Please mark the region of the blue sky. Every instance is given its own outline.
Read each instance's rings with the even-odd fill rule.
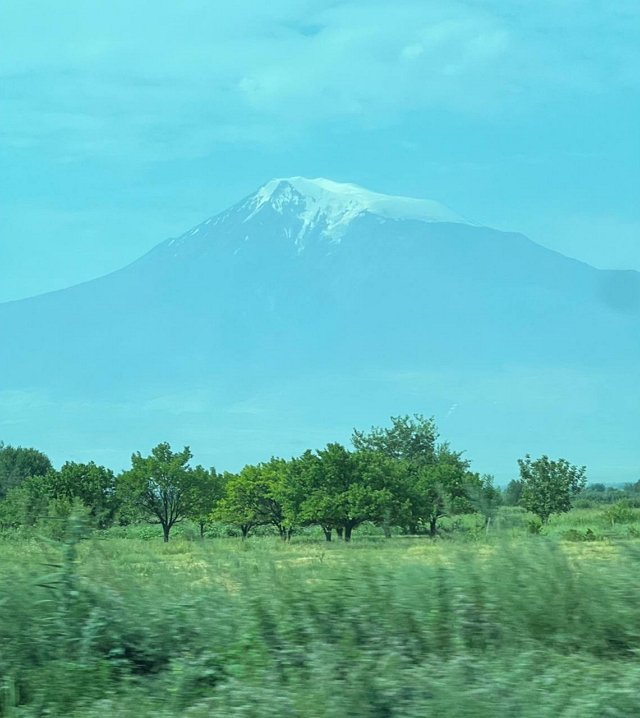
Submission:
[[[396,0],[289,0],[218,2],[214,0],[64,0],[4,0],[0,7],[0,301],[23,297],[88,279],[124,265],[167,237],[174,236],[246,195],[273,176],[306,175],[355,182],[378,191],[432,198],[483,224],[521,231],[543,244],[601,267],[640,269],[640,8],[638,0]]]

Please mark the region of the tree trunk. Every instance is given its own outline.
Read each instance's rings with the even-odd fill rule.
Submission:
[[[437,533],[437,517],[435,518],[430,518],[429,521],[429,534],[431,537],[435,537]]]
[[[332,541],[332,530],[333,529],[329,528],[322,527],[322,529],[324,533],[325,539],[328,543]]]
[[[346,524],[344,528],[344,541],[346,542],[350,542],[351,540],[352,528],[351,524]]]
[[[278,529],[280,537],[284,542],[289,542],[293,531],[293,529],[289,527],[287,528],[280,525],[279,524]]]
[[[205,522],[201,521],[199,522],[200,530],[200,538],[203,539],[204,539],[205,526]]]
[[[165,544],[169,541],[169,537],[171,526],[167,524],[162,524],[163,534],[163,540]]]
[[[344,536],[344,531],[343,527],[338,527],[337,529],[336,527],[336,532],[340,540],[341,539],[342,540]]]
[[[246,525],[243,525],[239,528],[241,528],[242,540],[245,540],[248,536],[250,529],[250,527]]]
[[[385,538],[391,538],[391,529],[389,525],[385,524],[382,527]]]

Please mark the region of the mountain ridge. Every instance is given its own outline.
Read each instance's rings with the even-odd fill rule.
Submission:
[[[390,415],[416,412],[445,418],[447,436],[480,462],[480,468],[504,476],[520,454],[551,451],[561,436],[580,463],[596,463],[604,473],[613,461],[606,447],[596,451],[602,421],[624,441],[625,481],[633,463],[631,432],[640,404],[640,310],[634,306],[640,276],[605,272],[536,244],[524,236],[466,223],[380,217],[368,211],[351,212],[332,238],[323,219],[307,223],[308,209],[295,194],[260,203],[260,190],[114,273],[58,292],[0,305],[4,342],[0,344],[0,422],[10,442],[46,444],[58,436],[56,450],[73,455],[74,445],[110,447],[118,458],[162,437],[189,444],[204,443],[212,464],[233,465],[278,453],[288,455],[358,425],[381,424]],[[583,436],[567,431],[574,425],[584,426]],[[254,413],[235,408],[260,406]],[[489,428],[493,438],[478,438]]]
[[[297,176],[287,178],[275,178],[265,183],[257,190],[230,207],[208,217],[178,236],[161,241],[145,253],[131,262],[106,274],[65,287],[29,297],[0,302],[0,306],[33,300],[39,297],[56,294],[92,283],[121,272],[170,248],[178,249],[199,235],[216,229],[220,223],[234,213],[251,207],[251,211],[244,221],[248,221],[268,203],[269,199],[279,186],[288,185],[299,194],[301,186],[315,186],[322,191],[327,188],[336,195],[342,191],[347,197],[360,196],[359,208],[346,218],[350,223],[363,214],[368,213],[382,218],[405,222],[416,221],[461,224],[480,228],[484,226],[464,218],[440,203],[435,201],[372,192],[357,185],[318,178],[313,180]],[[540,244],[520,232],[503,230],[487,227],[497,235],[508,237],[534,245],[538,249],[604,274],[615,275],[619,273],[630,274],[640,279],[640,272],[633,270],[601,270],[583,260],[566,255],[558,251]],[[370,203],[378,201],[399,202],[386,216],[371,210]],[[405,217],[399,213],[406,207],[409,202],[409,208]],[[340,238],[334,237],[331,244],[339,244]],[[299,250],[304,250],[304,246],[296,245]],[[424,218],[419,218],[421,212]]]

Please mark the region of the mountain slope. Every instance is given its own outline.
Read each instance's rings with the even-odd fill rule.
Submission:
[[[291,453],[346,434],[352,425],[384,422],[389,413],[415,412],[436,413],[450,437],[502,477],[522,450],[551,450],[561,436],[577,454],[589,452],[601,473],[617,470],[621,451],[605,447],[594,452],[594,436],[606,429],[622,444],[624,478],[635,470],[629,430],[635,416],[634,397],[640,351],[639,281],[636,273],[603,272],[538,246],[525,237],[476,226],[434,202],[382,196],[351,185],[293,178],[272,181],[227,211],[166,242],[122,271],[68,290],[0,306],[0,321],[5,339],[0,348],[3,405],[0,410],[7,438],[54,447],[108,448],[113,461],[121,463],[129,451],[164,437],[191,443],[218,465],[236,465],[277,453]],[[65,430],[63,439],[50,429],[57,405],[65,407],[57,425]]]

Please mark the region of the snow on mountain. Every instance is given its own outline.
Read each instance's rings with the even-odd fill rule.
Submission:
[[[246,221],[251,220],[266,204],[282,215],[286,209],[295,208],[298,218],[303,222],[296,241],[300,241],[315,228],[320,227],[323,235],[337,243],[341,240],[349,224],[360,215],[367,213],[386,219],[399,220],[416,220],[426,222],[439,222],[470,223],[443,205],[435,201],[387,195],[370,191],[355,184],[334,182],[323,178],[309,179],[302,177],[271,179],[248,201],[252,210]]]
[[[317,236],[332,243],[340,243],[352,222],[364,215],[372,215],[382,220],[412,220],[429,223],[450,223],[474,225],[437,201],[388,195],[371,191],[354,184],[337,182],[322,178],[310,179],[300,177],[271,179],[255,193],[230,210],[207,220],[179,238],[170,241],[169,245],[184,244],[191,238],[205,235],[243,214],[242,222],[247,223],[269,211],[286,221],[288,236],[301,252],[311,236]]]

